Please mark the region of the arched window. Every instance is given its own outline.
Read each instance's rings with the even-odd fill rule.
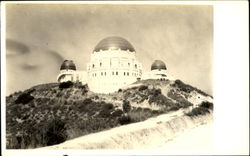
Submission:
[[[135,64],[135,68],[137,69],[137,64]]]
[[[127,76],[129,76],[129,72],[127,72]]]
[[[124,77],[126,75],[125,71],[124,73]]]
[[[118,72],[116,72],[116,75],[118,75]]]
[[[100,66],[101,68],[102,64],[100,61]]]
[[[101,76],[103,76],[103,72],[101,72]]]
[[[93,68],[96,66],[93,64],[92,67]]]

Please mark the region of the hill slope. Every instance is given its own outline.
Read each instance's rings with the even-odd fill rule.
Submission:
[[[111,94],[97,94],[89,91],[88,86],[69,82],[60,84],[54,83],[35,86],[25,91],[12,94],[6,98],[6,124],[7,148],[33,148],[57,144],[80,136],[135,122],[143,121],[149,118],[173,111],[177,111],[181,108],[192,108],[199,105],[186,115],[190,116],[206,114],[211,112],[212,106],[212,97],[196,88],[185,84],[179,80],[173,81],[146,80],[144,81],[139,81],[125,88],[120,89],[119,91]]]

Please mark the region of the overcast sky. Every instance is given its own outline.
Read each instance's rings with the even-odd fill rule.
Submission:
[[[52,82],[56,82],[56,76],[58,75],[61,63],[65,59],[70,59],[74,60],[78,70],[86,70],[86,63],[89,62],[90,54],[99,41],[108,36],[120,36],[128,40],[135,48],[138,60],[143,64],[143,72],[149,71],[151,65],[154,60],[159,59],[165,62],[170,74],[186,83],[190,84],[212,95],[212,73],[213,39],[213,6],[177,5],[96,5],[76,4],[72,5],[46,4],[7,4],[6,11],[6,33],[7,91],[7,95],[13,92],[26,89],[37,84]]]

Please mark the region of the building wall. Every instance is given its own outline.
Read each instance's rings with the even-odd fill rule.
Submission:
[[[58,82],[61,82],[59,83],[69,81],[75,82],[78,81],[83,83],[81,84],[86,84],[87,82],[87,73],[86,71],[82,71],[68,70],[61,70],[60,73],[57,78]]]
[[[160,70],[156,69],[154,70],[150,70],[152,71],[143,74],[142,76],[142,80],[151,79],[163,79],[174,80],[174,78],[167,73],[167,70]]]
[[[88,82],[89,89],[95,92],[102,93],[108,93],[116,91],[120,88],[121,88],[134,82],[139,78],[142,76],[142,64],[137,61],[136,58],[135,52],[125,51],[118,49],[120,50],[108,50],[96,52],[92,53],[90,62],[87,64]]]

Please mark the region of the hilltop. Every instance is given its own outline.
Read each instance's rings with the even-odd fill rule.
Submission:
[[[168,80],[143,80],[121,89],[114,93],[110,94],[99,94],[89,91],[88,86],[80,83],[65,82],[60,84],[56,83],[44,84],[36,86],[22,92],[17,92],[6,97],[6,124],[7,148],[31,148],[42,147],[56,144],[81,136],[132,123],[143,121],[149,118],[183,109],[188,109],[186,116],[204,115],[211,112],[213,108],[211,96],[196,88],[186,84],[179,80],[172,81]]]

